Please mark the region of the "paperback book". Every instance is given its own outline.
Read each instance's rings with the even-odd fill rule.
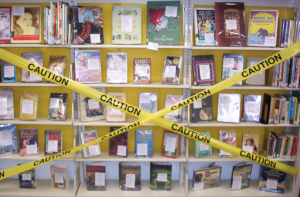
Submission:
[[[165,130],[163,134],[163,139],[162,143],[161,156],[163,156],[173,158],[177,158],[178,156],[178,152],[180,147],[179,145],[180,141],[180,137],[179,134],[169,131]]]
[[[106,109],[107,109],[106,114],[106,121],[125,121],[125,112],[119,110],[113,107],[107,106]],[[121,101],[126,102],[126,93],[117,93],[109,92],[106,94]]]
[[[228,131],[220,130],[219,133],[219,139],[220,141],[230,145],[236,147],[236,131]],[[230,153],[226,152],[220,149],[219,152],[219,156],[222,157],[233,157],[235,156]]]
[[[44,139],[44,155],[49,156],[47,155],[51,155],[62,152],[62,131],[60,130],[45,130]]]
[[[110,138],[109,147],[109,155],[112,156],[116,156],[127,157],[128,153],[128,142],[129,134],[127,130],[126,132],[125,132],[114,137]],[[111,127],[110,130],[110,132],[114,132],[116,130],[120,128],[121,127]]]
[[[2,82],[16,82],[16,70],[15,65],[11,64],[10,63],[3,60],[2,61]],[[1,13],[1,9],[0,7],[0,11]],[[1,29],[0,31],[1,33]]]
[[[171,84],[180,84],[180,77],[182,62],[182,57],[180,56],[166,56],[165,59],[163,71],[162,78],[162,83]]]
[[[244,95],[243,102],[244,102],[243,109],[242,121],[247,122],[259,122],[260,120],[261,102],[262,100],[261,95],[252,95],[248,94],[250,95]]]
[[[259,178],[258,183],[258,189],[261,190],[276,193],[283,193],[285,188],[286,174],[286,173],[261,165],[260,168]]]
[[[242,162],[240,163],[233,166],[233,167],[231,179],[230,186],[230,190],[237,190],[249,188],[251,176],[252,166],[252,164],[246,164],[246,162]]]
[[[134,61],[134,83],[151,83],[151,59],[149,58],[135,58]]]
[[[214,60],[214,55],[201,55],[197,56],[192,56],[193,65],[194,81],[194,85],[211,85],[216,83],[215,69]]]
[[[0,43],[2,43],[7,44],[11,42],[11,29],[10,25],[11,21],[11,8],[9,7],[0,7],[0,18],[2,18],[2,24],[0,28]]]
[[[198,45],[216,45],[216,32],[215,13],[215,9],[213,8],[194,8],[194,13],[195,33],[195,40],[196,40],[195,44]]]
[[[13,90],[11,89],[1,89],[0,92],[0,107],[1,105],[0,112],[0,120],[3,120],[14,119],[14,105]]]
[[[94,162],[86,164],[86,174],[87,190],[92,191],[106,191],[106,170],[105,163],[103,162]]]
[[[22,58],[23,58],[33,63],[43,67],[43,53],[41,52],[22,52]],[[23,69],[22,68],[21,81],[24,82],[41,82],[43,81],[42,77],[41,77]]]
[[[265,80],[266,82],[265,75],[266,75],[265,71],[260,71],[262,72],[257,73],[257,75],[254,75],[249,78],[246,79],[246,84],[251,85],[264,85],[266,84]],[[247,60],[247,68],[248,68],[260,62],[264,59],[266,58],[264,57],[249,57],[248,55]]]
[[[141,167],[139,163],[133,162],[120,162],[119,165],[119,187],[121,190],[132,191],[137,191],[141,190]]]
[[[254,134],[244,133],[243,136],[242,149],[244,150],[258,155],[259,154],[258,150],[259,146],[259,136],[258,134]]]
[[[136,130],[135,133],[135,156],[138,157],[153,157],[153,130],[143,129],[145,130]]]
[[[176,109],[178,110],[175,110],[169,113],[164,115],[164,118],[170,121],[178,123],[181,122],[181,109]],[[168,94],[166,96],[165,107],[168,107],[172,105],[181,101],[182,101],[183,96],[182,95]]]
[[[150,113],[155,113],[157,110],[157,93],[139,93],[139,108],[146,111]]]
[[[127,83],[127,53],[107,53],[107,83]]]
[[[36,120],[37,118],[38,99],[38,95],[37,95],[33,93],[23,93],[22,95],[21,93],[20,104],[20,111],[19,118],[22,120]]]
[[[223,56],[223,63],[222,76],[222,80],[224,80],[231,77],[232,76],[242,71],[243,69],[244,59],[244,55],[242,54],[230,54],[224,53]],[[242,81],[239,82],[234,85],[242,85]]]
[[[150,189],[152,190],[165,191],[169,191],[171,190],[172,176],[172,164],[168,162],[163,162],[165,163],[159,162],[150,162]]]
[[[20,153],[19,152],[18,138],[17,134],[16,125],[14,124],[0,124],[0,156],[3,155],[7,155]]]
[[[36,128],[31,128],[33,129],[19,129],[19,137],[20,151],[20,155],[22,156],[33,155],[37,155],[39,154],[38,137],[38,133]]]
[[[48,117],[49,120],[66,120],[67,117],[66,112],[67,106],[68,94],[66,93],[51,93],[50,98],[49,110]]]
[[[226,122],[239,123],[240,115],[240,94],[227,94],[219,93],[218,108],[218,110],[217,121],[222,122]]]
[[[64,76],[65,74],[65,69],[66,61],[67,57],[64,55],[65,56],[57,55],[51,55],[49,60],[49,64],[48,66],[49,70],[53,71],[53,72]]]
[[[194,141],[194,145],[195,157],[200,158],[198,157],[203,157],[212,155],[212,147],[208,145],[195,140]],[[201,132],[202,134],[211,137],[210,132]]]
[[[86,158],[93,157],[101,155],[101,150],[100,145],[101,144],[97,143],[95,144],[83,149],[83,154],[85,159]],[[81,139],[81,144],[84,144],[97,139],[98,137],[98,135],[97,130],[87,130],[85,131],[80,133]]]
[[[35,168],[32,168],[32,169],[24,171],[23,172],[18,174],[19,184],[20,188],[35,189],[37,188],[37,181],[36,177]],[[18,166],[21,165],[23,164],[18,164]]]
[[[51,176],[52,188],[64,190],[68,190],[69,185],[68,170],[68,165],[66,164],[62,165],[51,165],[50,169],[51,171]]]
[[[199,122],[203,122],[212,121],[213,120],[212,107],[212,98],[213,97],[209,96],[207,98],[201,99],[197,101],[192,104],[192,121],[195,123]]]

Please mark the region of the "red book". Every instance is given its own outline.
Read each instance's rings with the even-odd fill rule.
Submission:
[[[109,155],[112,156],[116,156],[127,157],[128,153],[128,131],[125,132],[114,137],[110,138],[109,149]],[[110,132],[114,132],[116,130],[120,128],[121,127],[111,127],[110,130]]]
[[[60,130],[45,130],[44,139],[44,155],[51,155],[62,152],[62,131]]]
[[[292,133],[294,137],[293,148],[291,152],[291,156],[293,160],[294,159],[296,158],[297,149],[298,141],[299,137],[293,133]]]

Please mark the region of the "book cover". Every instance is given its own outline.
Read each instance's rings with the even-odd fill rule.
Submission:
[[[39,154],[38,137],[38,133],[36,128],[31,128],[33,129],[19,129],[19,137],[20,151],[20,155],[22,156],[33,155],[37,155]]]
[[[0,43],[4,43],[7,44],[11,42],[11,26],[10,28],[11,20],[11,8],[9,7],[0,7],[0,18],[2,18],[2,24],[0,28]]]
[[[33,63],[43,67],[43,53],[41,52],[22,52],[22,58],[23,58]],[[23,82],[41,82],[43,81],[42,77],[36,75],[26,70],[22,69],[21,80]]]
[[[260,117],[261,103],[261,99],[262,101],[261,95],[252,95],[248,94],[250,95],[244,95],[243,102],[244,102],[243,109],[243,114],[242,121],[249,122],[259,122]]]
[[[238,164],[233,166],[231,179],[230,186],[230,190],[237,190],[249,188],[251,175],[252,168],[252,164],[246,164],[246,162],[242,162]]]
[[[127,157],[128,153],[128,142],[129,134],[127,130],[126,132],[125,132],[114,137],[110,138],[109,147],[109,155],[112,156],[118,156]],[[110,132],[114,132],[116,130],[120,128],[121,127],[110,127]]]
[[[135,156],[138,157],[153,157],[153,130],[148,130],[144,129],[146,130],[136,130],[135,133]]]
[[[177,158],[178,156],[178,152],[180,147],[179,145],[180,141],[180,137],[179,134],[175,133],[170,131],[164,130],[163,137],[161,153],[161,157],[162,156],[173,158]]]
[[[134,61],[134,83],[151,83],[151,59],[149,58],[135,58]]]
[[[14,124],[1,124],[0,127],[0,156],[3,155],[15,154],[19,153],[18,138],[17,134],[16,125]]]
[[[48,69],[54,72],[55,73],[59,74],[64,76],[65,75],[65,71],[66,59],[67,58],[64,54],[63,56],[61,55],[51,55],[49,60]]]
[[[180,44],[180,22],[181,18],[180,9],[180,1],[148,1],[147,4],[147,42],[152,42],[160,44]]]
[[[263,105],[262,114],[261,123],[266,124],[270,123],[269,122],[271,103],[271,96],[265,93],[264,94],[264,98],[263,103],[262,107]]]
[[[38,99],[38,95],[33,93],[22,93],[20,99],[20,111],[19,118],[22,120],[36,120],[37,118]]]
[[[49,156],[47,155],[51,155],[62,152],[62,131],[60,130],[45,130],[44,139],[44,155]]]
[[[200,55],[196,56],[192,56],[193,66],[194,81],[194,85],[211,85],[216,83],[215,69],[214,60],[214,55]]]
[[[87,163],[86,166],[86,176],[87,190],[92,191],[106,191],[106,167],[104,162],[93,162],[91,163]]]
[[[119,110],[113,107],[109,106],[107,106],[106,109],[107,109],[106,114],[106,121],[125,121],[126,117],[125,112]],[[121,101],[126,102],[126,93],[117,93],[109,92],[106,94]]]
[[[244,133],[243,136],[242,149],[244,150],[258,155],[259,154],[258,149],[259,151],[259,136],[258,134],[254,134]]]
[[[127,83],[127,53],[107,53],[107,83]]]
[[[41,6],[32,5],[28,6],[13,5],[12,7],[11,18],[11,30],[13,33],[13,35],[11,39],[11,43],[41,43],[41,20]]]
[[[193,123],[202,122],[212,121],[213,120],[213,116],[212,111],[213,113],[212,106],[212,98],[213,97],[209,96],[207,98],[201,99],[197,101],[192,104],[192,121]]]
[[[20,188],[35,189],[37,188],[37,181],[36,177],[35,168],[32,168],[32,169],[24,171],[23,172],[18,174],[19,184]],[[23,164],[18,164],[18,166],[21,165]]]
[[[68,170],[68,165],[66,164],[64,165],[51,165],[50,169],[51,171],[52,188],[64,190],[68,190],[69,185]]]
[[[0,92],[0,107],[1,105],[0,112],[0,120],[3,120],[14,119],[14,105],[13,90],[11,89],[1,89]]]
[[[172,177],[172,164],[168,162],[150,162],[150,188],[151,190],[166,191],[171,191]]]
[[[171,84],[180,84],[180,78],[182,62],[182,57],[180,56],[166,56],[165,58],[163,71],[162,78],[162,83]]]
[[[224,80],[231,77],[232,76],[242,71],[243,70],[244,60],[244,55],[242,54],[230,54],[224,53],[223,56],[223,63],[222,76],[222,80]],[[242,85],[242,81],[239,82],[234,85]]]
[[[139,93],[139,108],[146,111],[150,113],[155,113],[157,110],[157,93]]]
[[[261,190],[276,193],[282,193],[284,192],[286,176],[286,173],[278,171],[274,169],[269,168],[261,165],[260,168],[259,178],[258,183],[258,189]]]
[[[175,110],[169,113],[164,115],[164,118],[170,121],[178,123],[181,122],[181,109],[176,109],[178,110]],[[182,95],[168,94],[167,93],[165,103],[165,107],[168,107],[172,105],[181,101],[182,101],[183,97]]]
[[[100,50],[75,50],[75,79],[77,82],[86,83],[97,83],[102,82],[101,71],[101,61]]]
[[[16,69],[15,65],[11,64],[10,63],[3,60],[2,61],[2,82],[16,82]],[[1,8],[0,11],[1,13]],[[1,29],[0,31],[1,33]]]
[[[265,76],[265,74],[266,76],[265,71],[264,71],[257,73],[257,75],[254,75],[247,79],[246,80],[246,84],[251,85],[264,85],[266,84],[265,80],[266,81]],[[247,68],[251,67],[251,66],[256,64],[263,60],[264,59],[266,58],[264,57],[249,57],[248,55],[247,60]]]
[[[218,106],[218,110],[217,121],[222,122],[226,122],[239,123],[240,115],[240,103],[241,97],[240,99],[240,94],[227,94],[219,93]]]
[[[137,191],[141,190],[141,167],[139,163],[133,162],[120,162],[119,165],[119,187],[121,190],[130,191]]]
[[[194,8],[195,37],[195,44],[198,45],[216,45],[216,33],[215,14],[215,9],[211,8]]]
[[[50,100],[48,118],[50,120],[66,120],[67,117],[66,112],[67,106],[68,94],[66,93],[51,93],[50,96]]]
[[[195,157],[201,157],[208,156],[212,155],[212,147],[208,145],[195,140],[194,141],[194,145]],[[210,132],[201,132],[202,134],[211,137]]]
[[[220,130],[219,133],[219,140],[222,142],[226,143],[235,147],[236,147],[236,131],[228,131]],[[219,156],[222,157],[233,157],[235,156],[230,153],[226,152],[220,149],[219,152]]]
[[[74,32],[74,43],[77,44],[100,44],[104,43],[103,26],[102,6],[73,6],[72,9],[73,24]]]
[[[84,158],[94,157],[102,154],[101,153],[100,143],[97,143],[83,149],[83,152]],[[81,144],[84,144],[97,139],[98,137],[98,135],[97,130],[88,130],[80,133],[81,140]]]

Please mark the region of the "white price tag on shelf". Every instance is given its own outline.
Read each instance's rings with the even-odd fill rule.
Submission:
[[[127,146],[119,145],[118,146],[117,151],[117,155],[122,156],[126,156],[127,148]]]
[[[57,174],[53,174],[55,175],[55,181],[54,179],[55,183],[59,183],[64,184],[64,179],[63,175],[59,174],[55,173]]]
[[[230,156],[231,154],[225,151],[221,150],[220,149],[220,153],[223,157],[223,155],[226,156]]]
[[[0,98],[0,107],[1,105],[0,110],[0,115],[6,115],[7,113],[7,106],[8,108],[7,101],[7,97],[4,97]]]
[[[200,182],[198,183],[194,183],[194,191],[196,191],[203,190],[204,186],[204,182]]]
[[[100,43],[101,42],[100,38],[100,34],[90,34],[90,37],[91,43]]]
[[[137,155],[147,156],[147,154],[148,144],[137,144]]]
[[[27,152],[27,154],[36,154],[37,152],[37,144],[32,144],[34,145],[28,145],[26,146]]]
[[[175,152],[176,144],[176,140],[177,140],[176,138],[167,136],[166,139],[165,147],[165,151],[171,152],[173,153]]]
[[[167,182],[167,173],[157,173],[157,181],[163,182]]]
[[[267,184],[266,188],[271,189],[276,189],[277,191],[278,186],[277,188],[278,184],[278,181],[277,180],[267,179]]]
[[[13,134],[12,131],[1,131],[0,134],[0,145],[3,146],[7,146],[12,145],[13,142],[12,135]]]
[[[132,16],[121,16],[121,31],[124,32],[132,32],[133,30],[132,26],[133,22]]]
[[[148,42],[148,49],[158,51],[159,44],[157,43],[152,42]]]
[[[33,100],[23,100],[22,107],[22,113],[25,114],[33,114]]]
[[[88,104],[89,110],[95,109],[99,109],[100,107],[99,102],[95,100],[91,99],[88,99]]]
[[[48,140],[48,147],[47,148],[48,152],[58,152],[58,140]]]
[[[58,109],[59,107],[59,100],[61,99],[57,98],[50,98],[50,108],[54,109]]]
[[[135,188],[135,174],[126,174],[126,184],[125,184],[127,188]]]
[[[105,173],[103,172],[95,172],[95,186],[105,186]]]
[[[238,176],[233,177],[232,188],[232,190],[237,190],[241,189],[242,183],[242,175]]]
[[[14,66],[4,66],[4,76],[5,78],[9,78],[14,77],[14,72],[15,74],[14,70]]]
[[[22,180],[25,181],[31,181],[31,174],[22,173]]]

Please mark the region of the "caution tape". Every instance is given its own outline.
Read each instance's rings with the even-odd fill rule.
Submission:
[[[0,58],[21,68],[29,71],[46,79],[69,89],[116,108],[120,110],[143,119],[130,124],[90,142],[54,155],[50,156],[18,166],[4,170],[0,172],[0,180],[4,179],[19,173],[44,164],[50,162],[99,142],[103,141],[131,129],[138,127],[145,123],[150,121],[155,124],[178,133],[182,135],[225,151],[243,158],[280,171],[295,175],[297,175],[299,169],[288,165],[277,162],[243,150],[207,136],[188,128],[182,126],[161,118],[162,115],[186,106],[200,99],[204,98],[220,91],[238,82],[246,79],[281,62],[290,57],[300,52],[300,42],[275,54],[235,75],[230,78],[219,83],[201,92],[171,106],[152,114],[100,92],[87,86],[55,73],[47,69],[32,63],[16,55],[2,49],[0,49]]]

